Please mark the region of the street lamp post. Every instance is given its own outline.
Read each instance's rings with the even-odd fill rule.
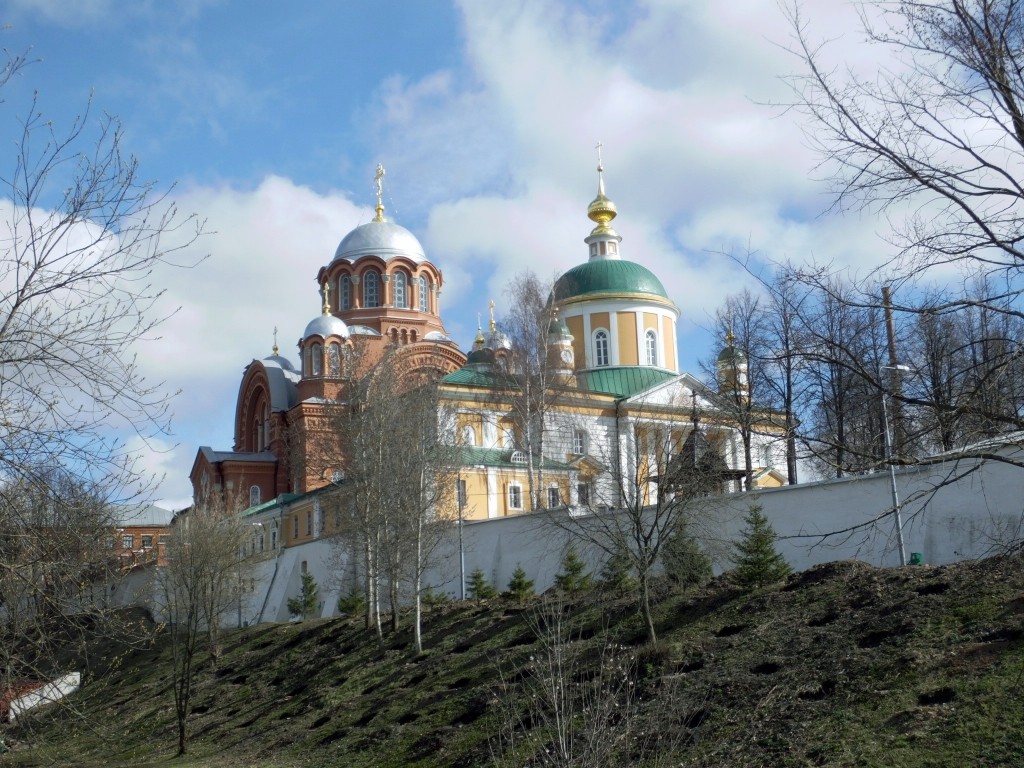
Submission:
[[[904,541],[901,511],[901,504],[899,499],[894,466],[888,406],[889,394],[883,390],[882,395],[882,401],[884,428],[884,436],[885,458],[888,465],[892,501],[895,519],[895,525],[900,562],[900,566],[907,566],[907,561]],[[882,366],[882,370],[887,370],[892,372],[894,376],[904,371],[908,371],[910,367],[903,365],[892,365],[888,366]]]
[[[463,520],[464,498],[463,482],[460,474],[457,479],[457,496],[459,516],[459,544],[460,566],[460,597],[463,602],[466,598],[466,589],[465,566],[463,534]]]

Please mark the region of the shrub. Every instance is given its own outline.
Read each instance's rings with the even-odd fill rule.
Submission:
[[[307,571],[301,574],[302,582],[299,597],[287,599],[287,607],[291,615],[301,617],[302,621],[318,612],[318,587],[311,572]]]
[[[747,514],[741,540],[734,545],[735,553],[733,560],[736,565],[735,574],[738,583],[747,588],[760,588],[780,581],[791,572],[790,566],[775,548],[776,535],[762,509],[759,505],[753,505]]]
[[[518,600],[522,600],[534,594],[534,582],[526,578],[526,572],[518,562],[517,566],[507,586],[507,590],[502,596]]]
[[[490,599],[497,596],[497,590],[487,580],[482,570],[478,567],[470,574],[468,588],[471,599]]]
[[[632,564],[628,554],[620,549],[611,554],[605,563],[600,574],[600,582],[604,587],[620,592],[628,592],[637,585],[632,575],[633,571]]]
[[[366,607],[365,595],[360,591],[354,589],[347,595],[339,596],[337,603],[337,608],[338,612],[350,617],[362,615],[365,611]]]
[[[663,546],[661,553],[661,559],[666,577],[675,584],[684,588],[698,587],[710,580],[713,574],[711,559],[699,547],[695,538],[688,533],[685,525],[680,525],[672,533]]]
[[[424,606],[430,609],[442,606],[450,602],[450,598],[448,594],[444,592],[434,592],[432,587],[428,586],[421,590],[421,601]]]
[[[586,565],[578,555],[574,547],[570,545],[561,563],[562,571],[555,576],[555,583],[558,588],[567,593],[574,594],[589,589],[592,584],[592,579],[589,573],[586,573]]]

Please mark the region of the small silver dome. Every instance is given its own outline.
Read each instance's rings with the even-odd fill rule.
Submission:
[[[385,260],[398,256],[404,256],[417,263],[425,261],[426,257],[422,246],[414,235],[402,226],[389,222],[372,221],[359,226],[343,238],[336,251],[335,260],[346,260],[353,262],[364,256],[375,255]]]
[[[341,319],[333,315],[328,314],[319,316],[308,324],[303,334],[303,340],[315,336],[319,336],[323,338],[330,336],[337,336],[343,338],[348,338],[350,334],[348,327]]]
[[[270,365],[279,367],[287,371],[295,371],[293,364],[286,358],[276,354],[274,354],[265,358],[261,361],[266,365]]]
[[[512,346],[510,338],[500,330],[494,329],[488,332],[485,337],[485,347],[495,351],[502,350],[511,350]]]

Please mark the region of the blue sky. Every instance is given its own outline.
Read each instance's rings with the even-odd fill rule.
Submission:
[[[242,370],[251,359],[269,354],[275,325],[283,353],[295,358],[295,341],[320,304],[314,278],[347,231],[372,217],[374,167],[386,165],[385,202],[389,217],[413,231],[446,275],[441,310],[450,334],[466,348],[490,298],[504,307],[503,285],[526,266],[547,277],[585,261],[586,208],[596,189],[594,144],[603,141],[608,194],[618,204],[623,256],[654,269],[681,309],[680,359],[693,372],[717,343],[703,329],[723,297],[750,282],[723,253],[755,250],[766,257],[827,260],[858,268],[888,255],[873,219],[819,215],[830,203],[796,116],[765,104],[787,99],[784,77],[798,66],[784,48],[791,35],[774,0],[712,4],[702,0],[503,0],[338,2],[46,0],[10,0],[1,16],[3,47],[39,59],[3,92],[0,146],[9,145],[35,90],[42,110],[60,129],[92,101],[93,114],[111,113],[124,123],[126,147],[139,158],[142,176],[172,191],[180,209],[205,217],[209,234],[193,247],[192,256],[210,256],[197,268],[158,275],[166,283],[165,310],[177,312],[138,354],[147,371],[181,393],[175,405],[174,434],[145,446],[147,467],[166,478],[158,495],[170,505],[184,504],[189,494],[187,475],[198,445],[230,448],[235,397]],[[817,0],[803,4],[818,37],[835,39],[828,50],[836,62],[872,66],[852,29],[849,5]]]

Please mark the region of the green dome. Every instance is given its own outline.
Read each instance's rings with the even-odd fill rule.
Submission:
[[[741,350],[729,345],[722,350],[717,359],[718,366],[737,364],[745,364],[747,360],[745,353]]]
[[[616,259],[590,261],[580,265],[563,274],[556,282],[553,290],[555,301],[561,301],[576,297],[607,294],[651,294],[668,300],[667,294],[660,280],[647,268],[637,263]]]

